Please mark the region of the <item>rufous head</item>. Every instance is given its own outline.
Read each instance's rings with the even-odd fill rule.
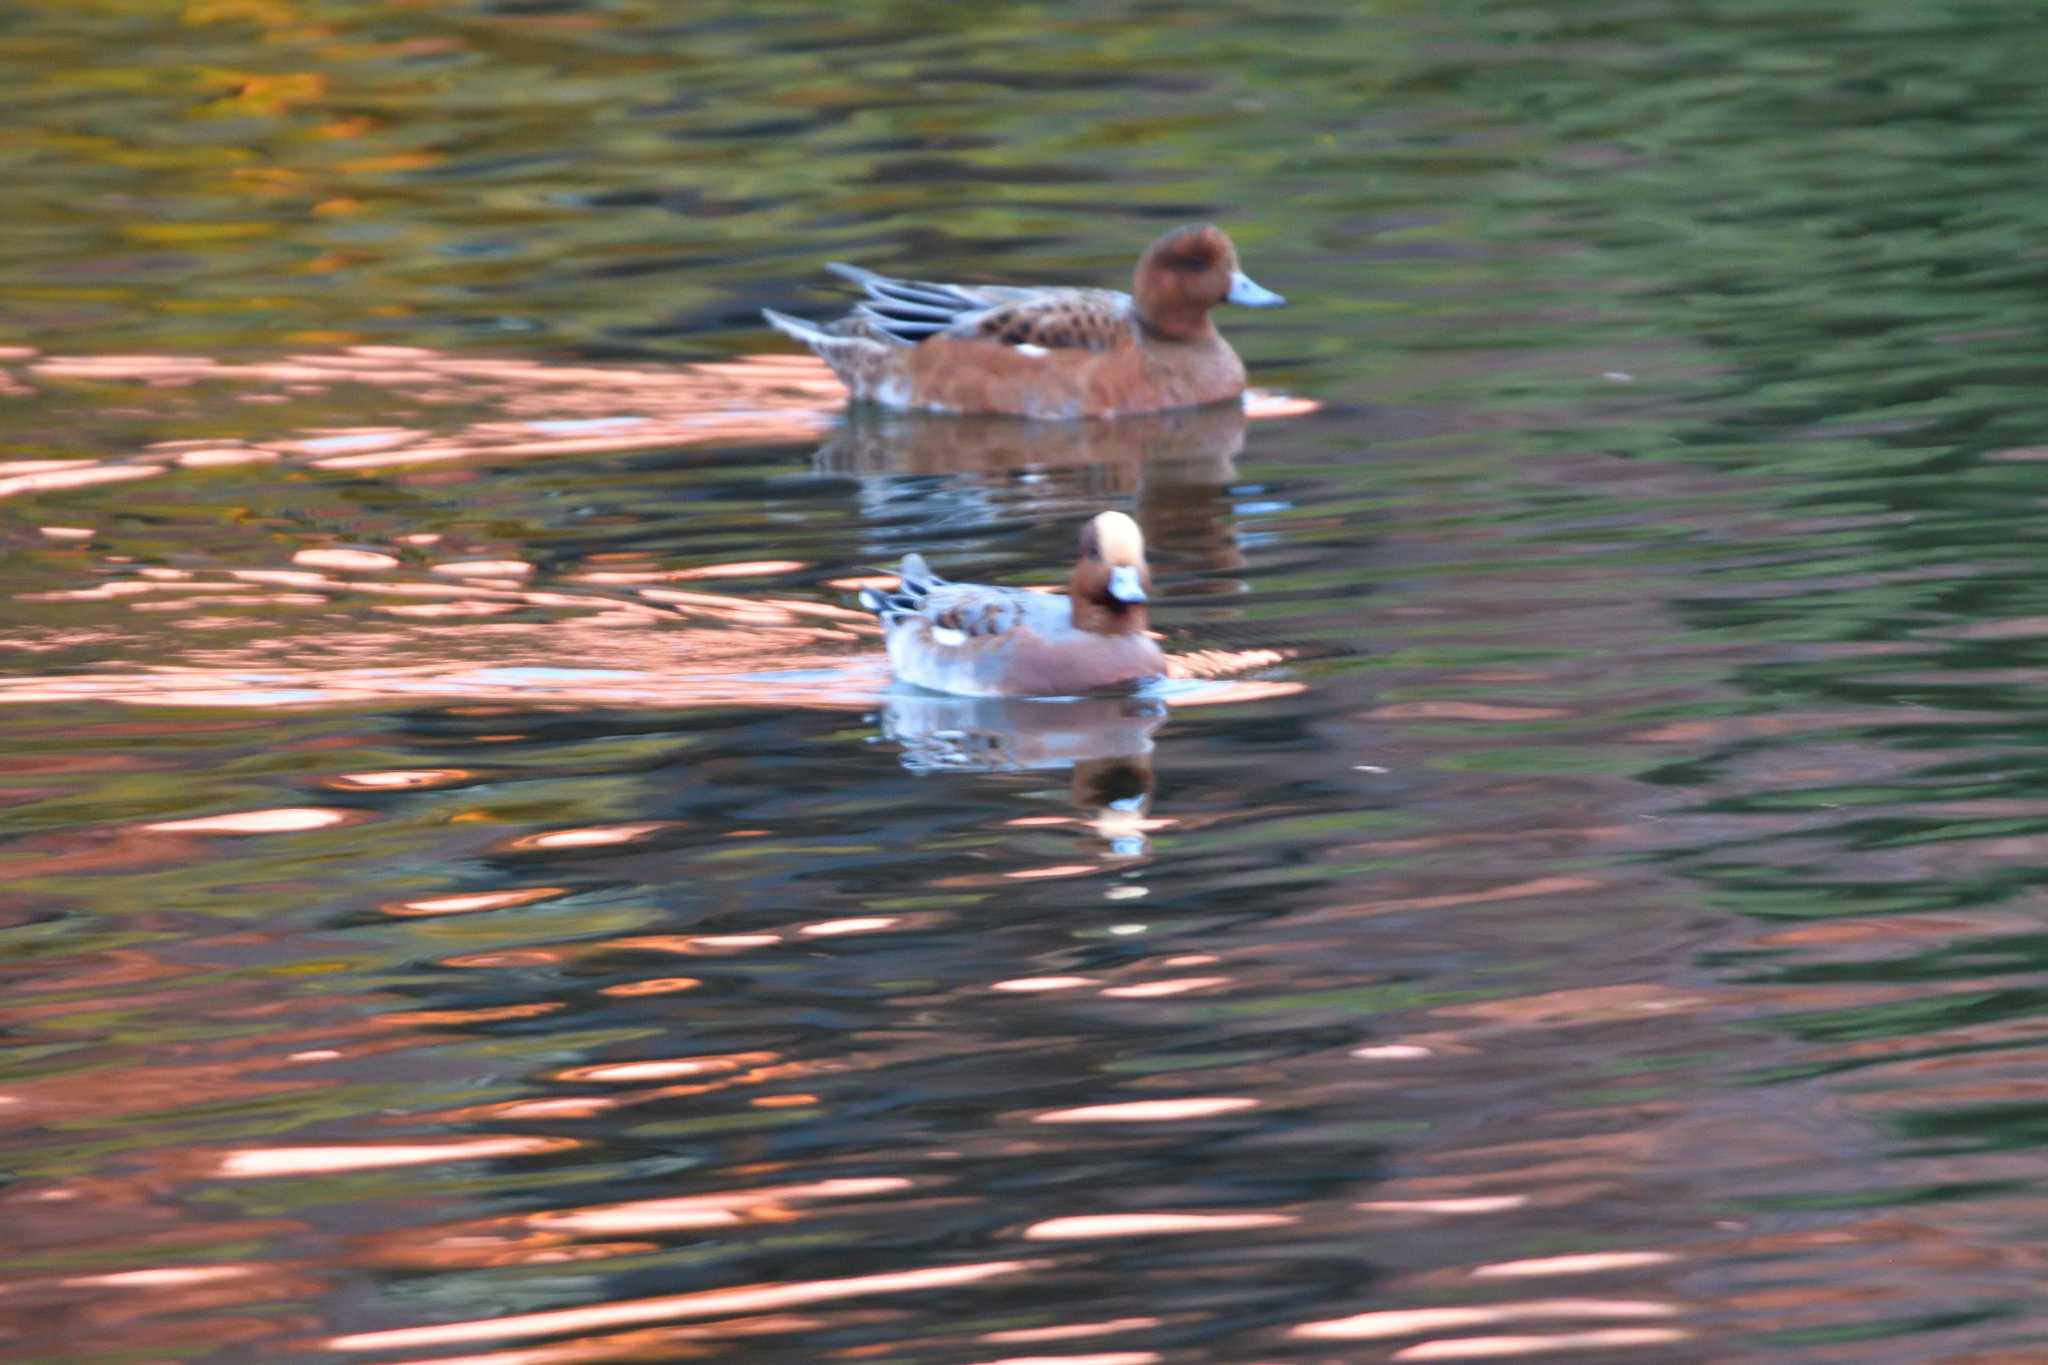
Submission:
[[[1255,283],[1239,269],[1234,245],[1226,234],[1214,225],[1202,224],[1177,229],[1156,240],[1141,257],[1135,272],[1133,292],[1141,320],[1153,331],[1174,340],[1195,340],[1209,332],[1208,312],[1223,302],[1255,307],[1283,306],[1285,298]]]
[[[1135,521],[1122,512],[1104,511],[1091,520],[1081,531],[1079,557],[1069,583],[1074,622],[1079,628],[1117,635],[1143,630],[1147,619],[1146,606],[1150,591],[1150,577],[1145,558],[1143,534]]]

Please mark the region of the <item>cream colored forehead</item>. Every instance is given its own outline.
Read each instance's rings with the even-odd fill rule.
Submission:
[[[1144,543],[1142,533],[1134,520],[1120,512],[1104,512],[1096,517],[1093,523],[1097,545],[1104,559],[1113,564],[1135,565],[1144,562]]]

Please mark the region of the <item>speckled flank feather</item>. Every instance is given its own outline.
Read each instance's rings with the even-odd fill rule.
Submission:
[[[1105,417],[1214,403],[1241,395],[1245,380],[1243,364],[1208,322],[1208,309],[1225,300],[1260,301],[1236,292],[1239,280],[1270,305],[1280,298],[1242,280],[1228,237],[1206,225],[1167,234],[1147,250],[1134,276],[1134,293],[1082,288],[1021,288],[896,279],[838,262],[827,268],[860,287],[865,296],[846,317],[820,327],[768,310],[767,320],[823,357],[855,398],[894,407],[1049,418]]]
[[[809,347],[826,362],[854,398],[902,407],[910,389],[901,372],[901,352],[907,351],[910,345],[857,316],[839,320],[821,328],[773,310],[764,310],[764,316],[774,327]]]
[[[827,269],[863,287],[868,297],[856,306],[847,321],[864,323],[882,337],[914,345],[934,336],[992,340],[1014,347],[1034,346],[1042,350],[1073,349],[1101,351],[1136,341],[1132,296],[1117,291],[1073,288],[1026,289],[899,280],[835,261]]]
[[[993,339],[1014,347],[1035,346],[1048,350],[1074,349],[1104,351],[1137,343],[1131,296],[1107,290],[1060,289],[1044,291],[1027,300],[999,306],[963,318],[950,333]]]

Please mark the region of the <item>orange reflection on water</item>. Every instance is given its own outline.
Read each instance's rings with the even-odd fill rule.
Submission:
[[[691,1359],[722,1352],[724,1342],[749,1338],[816,1332],[832,1327],[896,1321],[900,1314],[874,1310],[840,1310],[829,1315],[765,1314],[683,1327],[653,1328],[584,1338],[545,1345],[458,1356],[397,1362],[393,1365],[583,1365],[587,1362]]]
[[[611,985],[600,989],[599,994],[617,997],[634,997],[650,995],[676,993],[694,989],[702,984],[701,979],[686,977],[661,977]]]
[[[568,894],[567,887],[534,887],[504,891],[451,894],[383,904],[379,908],[384,913],[396,916],[433,916],[471,913],[520,906]]]
[[[899,576],[893,573],[843,577],[827,580],[825,586],[854,595],[864,589],[894,589],[900,581]]]
[[[1231,978],[1222,976],[1208,976],[1160,980],[1107,988],[1099,993],[1105,997],[1123,999],[1143,999],[1167,997],[1231,984]]]
[[[339,1336],[321,1343],[327,1350],[374,1351],[450,1345],[502,1338],[546,1335],[679,1318],[757,1312],[867,1295],[960,1287],[1015,1275],[1040,1267],[1039,1262],[1011,1260],[936,1267],[809,1282],[769,1282],[739,1287],[430,1326]]]
[[[566,1070],[556,1078],[619,1084],[695,1075],[703,1078],[694,1082],[659,1084],[644,1089],[599,1096],[574,1096],[516,1100],[470,1107],[427,1116],[441,1122],[499,1121],[510,1118],[587,1118],[628,1106],[791,1080],[811,1075],[815,1069],[811,1064],[774,1061],[775,1053],[699,1059],[703,1066],[687,1070],[684,1062],[612,1064]],[[652,981],[629,983],[600,992],[623,997],[691,989],[702,983],[690,978],[663,978]],[[755,1064],[738,1067],[730,1065],[734,1058],[760,1058]]]
[[[274,461],[280,457],[276,452],[259,448],[233,447],[224,448],[187,450],[177,454],[176,461],[179,465],[190,468],[219,468]]]
[[[1345,1318],[1299,1324],[1288,1333],[1295,1338],[1362,1341],[1516,1322],[1582,1319],[1654,1319],[1675,1317],[1679,1310],[1674,1304],[1652,1300],[1597,1299],[1548,1299],[1485,1305],[1372,1311]]]
[[[520,610],[520,604],[505,602],[459,601],[405,605],[381,605],[372,609],[387,615],[424,620],[472,618],[505,615]]]
[[[975,1340],[992,1344],[1024,1344],[1075,1339],[1080,1337],[1108,1335],[1160,1326],[1163,1320],[1155,1317],[1129,1317],[1094,1323],[1060,1325],[1037,1328],[1010,1329],[983,1333]]]
[[[1353,1206],[1361,1211],[1420,1216],[1465,1216],[1507,1211],[1523,1207],[1530,1202],[1527,1195],[1503,1195],[1424,1199],[1364,1201]]]
[[[692,609],[697,614],[735,624],[753,626],[790,626],[802,615],[816,616],[861,626],[864,633],[878,633],[870,614],[831,604],[794,599],[741,598],[677,589],[650,587],[639,590],[641,596],[651,601]],[[828,633],[816,638],[838,638]]]
[[[494,626],[467,624],[443,638],[437,627],[416,637],[378,636],[370,632],[319,641],[323,648],[361,660],[318,667],[295,665],[279,654],[283,641],[221,652],[218,661],[116,673],[34,676],[0,679],[0,703],[24,704],[94,700],[119,704],[272,708],[422,698],[500,699],[525,705],[566,704],[630,706],[783,705],[842,711],[868,709],[889,685],[888,665],[880,653],[850,655],[844,651],[855,636],[810,628],[739,633],[723,628],[633,630],[650,624],[651,607],[609,604],[607,612],[578,621]],[[434,652],[437,661],[407,661]]]
[[[1168,656],[1168,676],[1177,679],[1214,679],[1285,663],[1292,655],[1286,651],[1270,649],[1236,650],[1204,649]],[[1201,704],[1210,700],[1211,692],[1206,690],[1188,695],[1187,704]],[[1300,690],[1299,685],[1290,685],[1287,690],[1267,695],[1287,696]]]
[[[458,969],[516,969],[557,965],[567,962],[573,955],[571,951],[551,948],[517,948],[492,950],[476,953],[452,955],[441,959],[437,965]]]
[[[1524,1278],[1595,1273],[1667,1265],[1679,1259],[1670,1252],[1643,1250],[1577,1254],[1503,1262],[1474,1268],[1470,1273],[1475,1278]]]
[[[330,569],[227,568],[211,579],[182,571],[173,579],[144,568],[88,586],[21,595],[36,601],[126,602],[132,610],[171,614],[180,632],[272,629],[241,642],[202,647],[182,642],[166,662],[127,670],[0,679],[0,702],[33,703],[93,700],[138,704],[273,708],[427,696],[549,704],[689,706],[754,703],[850,710],[870,707],[891,685],[882,652],[863,646],[878,634],[870,615],[839,603],[643,587],[628,597],[593,587],[573,591],[530,589],[509,578],[434,580],[334,576],[344,564],[361,569],[398,561],[379,552],[333,547],[300,552],[299,564],[328,564]],[[1172,707],[1270,700],[1301,691],[1297,681],[1237,679],[1162,697]],[[1280,660],[1279,651],[1200,651],[1168,660],[1171,672],[1183,679],[1213,679]],[[330,611],[313,631],[293,632],[287,624],[307,606],[330,607],[348,598],[369,598],[353,619]],[[9,643],[26,650],[84,641],[52,630]],[[369,623],[370,611],[393,621]]]
[[[1310,398],[1257,389],[1248,389],[1244,397],[1245,415],[1254,420],[1308,415],[1320,410],[1322,404]]]
[[[1088,1106],[1046,1112],[1032,1117],[1034,1123],[1134,1123],[1167,1122],[1211,1117],[1258,1108],[1261,1101],[1247,1097],[1190,1097],[1179,1099],[1139,1101]]]
[[[995,1360],[977,1362],[973,1365],[1158,1365],[1165,1358],[1157,1353],[1148,1351],[1109,1352],[1080,1355],[1040,1356],[1010,1356]]]
[[[221,1264],[208,1266],[168,1267],[71,1277],[61,1282],[67,1285],[146,1288],[177,1287],[241,1278],[256,1272],[256,1266]]]
[[[561,1251],[574,1238],[684,1232],[758,1224],[781,1225],[809,1217],[801,1205],[829,1200],[860,1199],[912,1189],[912,1181],[891,1177],[829,1179],[807,1183],[746,1188],[696,1195],[536,1213],[391,1234],[381,1239],[373,1257],[379,1265],[430,1265],[443,1267],[529,1263],[542,1251]],[[602,1242],[598,1247],[634,1246],[638,1243]]]
[[[468,560],[444,562],[430,566],[429,572],[452,577],[473,578],[520,578],[535,572],[535,566],[529,562],[514,560]]]
[[[596,826],[557,830],[515,838],[502,845],[503,850],[511,852],[575,849],[615,846],[639,841],[652,834],[677,827],[673,821],[643,821],[607,826]]]
[[[1049,976],[1043,977],[1015,978],[993,983],[989,988],[993,990],[1014,993],[1044,993],[1083,988],[1098,984],[1095,978],[1080,976]]]
[[[816,937],[828,937],[885,931],[905,923],[905,917],[893,916],[874,916],[870,917],[853,917],[799,926],[797,931],[805,936]]]
[[[346,548],[309,548],[294,552],[292,562],[310,569],[329,569],[348,572],[379,572],[399,567],[401,562],[397,557],[380,552]]]
[[[388,1268],[443,1270],[480,1269],[599,1260],[659,1251],[659,1244],[642,1242],[595,1242],[576,1244],[561,1236],[491,1230],[424,1239],[411,1232],[372,1239],[366,1258],[375,1265]]]
[[[453,1123],[534,1120],[578,1120],[594,1118],[619,1107],[620,1101],[607,1097],[562,1097],[558,1098],[515,1100],[448,1111],[430,1116],[438,1121]]]
[[[144,825],[142,829],[162,833],[195,833],[233,835],[253,835],[300,832],[326,828],[367,819],[366,813],[331,808],[303,807],[248,811],[214,816],[157,822]]]
[[[609,950],[655,952],[679,955],[696,955],[700,950],[701,941],[694,936],[657,934],[653,935],[635,935],[606,940],[601,943],[586,946]],[[779,937],[774,937],[771,941],[780,942]]]
[[[913,1182],[903,1177],[842,1177],[778,1186],[764,1186],[527,1215],[525,1222],[541,1230],[579,1234],[615,1235],[691,1229],[700,1226],[726,1225],[744,1220],[783,1222],[795,1217],[790,1205],[821,1200],[862,1198],[911,1190]]]
[[[218,594],[222,584],[185,576],[186,593],[131,605],[179,617],[175,629],[212,634],[252,624],[225,609],[281,610],[321,604],[312,594],[372,594],[412,599],[373,608],[418,632],[412,635],[321,627],[319,645],[331,656],[308,666],[303,642],[282,631],[267,641],[127,673],[8,679],[0,700],[39,702],[91,699],[151,704],[286,706],[426,695],[499,695],[603,704],[689,705],[757,701],[846,708],[866,707],[888,680],[879,657],[848,657],[844,648],[876,632],[866,614],[836,603],[644,589],[646,600],[520,589],[535,568],[531,560],[487,553],[431,566],[438,584],[327,576],[389,574],[406,568],[406,554],[375,546],[322,544],[297,549],[298,572],[250,567],[229,577],[302,592],[218,597],[210,612],[192,594]],[[648,367],[549,364],[501,357],[454,357],[419,348],[365,346],[240,365],[196,356],[27,357],[33,383],[248,384],[252,397],[283,398],[309,386],[371,385],[402,401],[441,403],[489,414],[451,431],[392,425],[306,428],[263,444],[219,439],[158,441],[137,454],[96,461],[24,461],[0,466],[0,494],[150,477],[176,464],[200,468],[260,460],[359,470],[459,461],[810,438],[839,420],[844,392],[813,356],[773,354],[700,365]],[[899,440],[992,440],[1028,463],[1104,424],[1034,426],[908,422]],[[756,559],[667,571],[649,559],[628,557],[570,580],[594,585],[735,578],[801,572],[804,560]],[[1241,436],[1243,419],[1294,415],[1314,408],[1308,401],[1252,392],[1240,412],[1161,417],[1163,432],[1217,423]],[[1176,677],[1207,678],[1282,662],[1282,651],[1199,652],[1175,662]],[[1300,685],[1266,680],[1177,700],[1189,706],[1284,696]],[[593,676],[510,680],[495,676],[510,666],[569,667]],[[574,623],[501,620],[532,609],[590,612]],[[149,590],[114,581],[72,594],[83,600],[113,599]],[[394,545],[436,543],[440,532],[391,536]],[[722,628],[695,632],[673,629],[677,615]],[[766,672],[819,674],[785,680],[741,677]],[[662,632],[620,631],[661,621]]]
[[[582,1144],[577,1139],[506,1136],[395,1144],[251,1149],[228,1152],[221,1157],[216,1174],[230,1178],[314,1175],[435,1163],[544,1154],[576,1148]]]
[[[1021,869],[1000,874],[1005,880],[1033,880],[1072,877],[1092,874],[1103,870],[1096,864],[1062,864],[1036,868]]]
[[[336,790],[361,791],[422,790],[463,782],[477,776],[473,770],[458,768],[427,768],[376,772],[339,774],[322,780],[320,785]]]
[[[1422,1343],[1399,1350],[1389,1358],[1396,1361],[1442,1361],[1488,1359],[1510,1356],[1567,1353],[1600,1352],[1630,1348],[1672,1345],[1691,1340],[1694,1334],[1682,1328],[1610,1328],[1571,1333],[1462,1338]]]
[[[460,1026],[538,1017],[561,1010],[564,1006],[558,1001],[535,1001],[518,1004],[461,1009],[433,1010],[395,1012],[375,1017],[372,1022],[389,1027],[405,1027]]]
[[[774,932],[724,935],[639,935],[609,940],[609,947],[622,950],[657,951],[684,955],[735,952],[757,947],[772,946],[783,943],[783,936]]]
[[[1274,680],[1237,680],[1204,688],[1200,692],[1169,698],[1169,704],[1178,707],[1187,707],[1243,703],[1277,699],[1297,695],[1306,690],[1306,684],[1294,681]],[[1180,656],[1168,656],[1169,676],[1196,676],[1191,673],[1179,673]]]
[[[588,1065],[571,1068],[556,1073],[557,1078],[565,1081],[633,1084],[699,1075],[725,1074],[778,1061],[781,1055],[773,1052],[745,1052],[680,1059]]]
[[[0,478],[0,499],[13,496],[63,490],[144,478],[165,472],[165,466],[151,464],[101,465],[88,461],[75,461],[42,471]]]
[[[1140,1237],[1254,1229],[1293,1225],[1300,1220],[1292,1215],[1243,1212],[1239,1213],[1138,1213],[1070,1216],[1045,1220],[1026,1227],[1021,1235],[1026,1240],[1053,1240]]]
[[[765,354],[708,364],[659,367],[552,365],[518,359],[453,357],[420,348],[356,346],[339,353],[298,355],[283,360],[235,364],[198,357],[150,356],[44,357],[30,364],[27,375],[37,381],[81,379],[99,384],[236,383],[252,386],[251,398],[281,398],[313,386],[367,383],[412,401],[484,407],[498,415],[447,433],[383,426],[314,429],[269,444],[298,460],[322,467],[352,469],[394,468],[478,458],[515,458],[637,450],[680,445],[803,440],[828,428],[844,402],[844,392],[821,362],[808,355]],[[81,461],[16,477],[95,481],[161,472],[155,465],[101,465]],[[239,453],[245,449],[216,441],[151,447],[175,456],[179,445]],[[15,491],[0,481],[0,497]]]
[[[747,577],[768,577],[803,571],[810,566],[807,562],[790,560],[757,560],[702,566],[678,570],[661,570],[651,567],[632,570],[598,570],[569,575],[568,582],[616,585]],[[870,586],[893,585],[896,580],[892,577],[876,577]],[[843,582],[836,580],[827,586],[841,587]],[[857,591],[859,584],[843,591]]]

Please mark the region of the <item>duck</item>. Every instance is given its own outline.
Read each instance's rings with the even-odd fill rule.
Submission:
[[[1048,697],[1131,691],[1166,674],[1166,655],[1147,632],[1150,578],[1139,524],[1120,511],[1104,511],[1085,524],[1080,535],[1078,556],[1064,595],[990,585],[948,582],[934,574],[920,553],[904,556],[894,592],[862,589],[859,601],[879,618],[892,670],[898,679],[931,691],[970,697]]]
[[[907,409],[1048,419],[1101,418],[1240,400],[1247,380],[1243,363],[1210,321],[1210,310],[1223,303],[1276,308],[1287,301],[1242,272],[1230,237],[1211,223],[1169,231],[1151,244],[1137,261],[1131,293],[1095,288],[974,285],[903,280],[835,261],[827,269],[861,287],[867,296],[847,316],[820,326],[765,308],[765,320],[824,359],[854,400]]]

